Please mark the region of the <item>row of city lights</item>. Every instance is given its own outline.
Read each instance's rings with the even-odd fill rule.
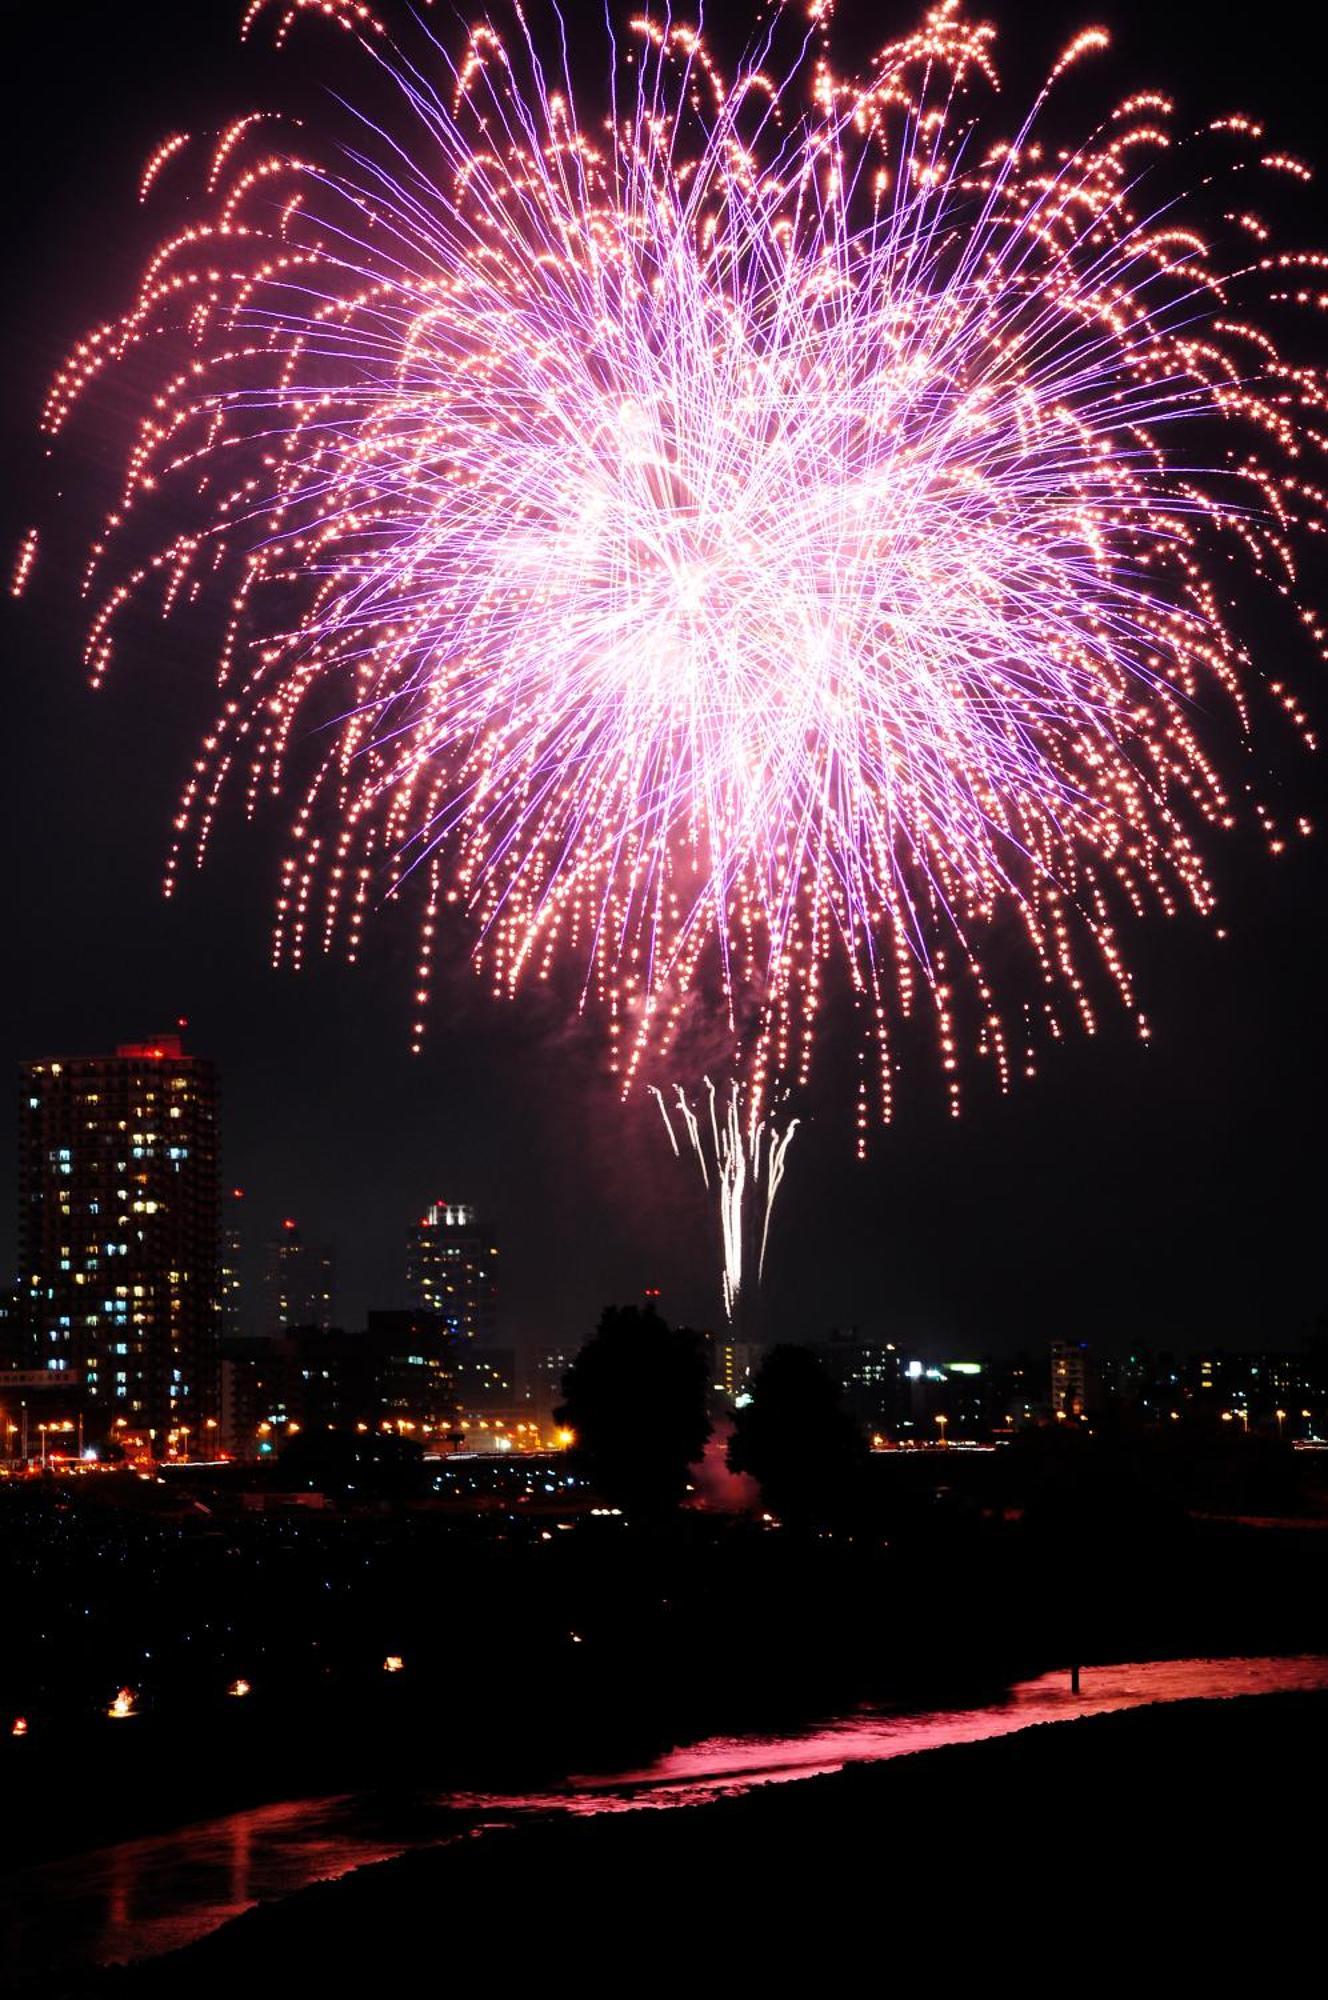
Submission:
[[[495,1449],[537,1451],[549,1449],[568,1450],[575,1442],[575,1433],[568,1427],[556,1427],[548,1440],[537,1421],[520,1421],[512,1427],[500,1420],[460,1417],[453,1423],[432,1424],[405,1419],[382,1419],[377,1428],[384,1435],[432,1437],[436,1435],[450,1437],[477,1431],[491,1437]],[[38,1423],[36,1427],[41,1439],[41,1461],[67,1462],[68,1456],[50,1448],[50,1439],[57,1435],[79,1434],[79,1459],[96,1455],[82,1451],[82,1418]],[[278,1433],[290,1438],[304,1429],[300,1421],[273,1419],[260,1422],[254,1434],[261,1447],[270,1448],[270,1440]],[[151,1436],[129,1432],[128,1419],[116,1418],[112,1429],[123,1434],[114,1441],[119,1445],[141,1447],[145,1456],[150,1450]],[[167,1432],[168,1458],[183,1462],[192,1429],[180,1426]],[[21,1425],[9,1420],[2,1427],[12,1451],[12,1442],[20,1433]],[[217,1419],[207,1419],[200,1428],[204,1433],[215,1434],[219,1428]],[[374,1426],[358,1420],[353,1428],[358,1435],[367,1435]],[[216,1459],[229,1457],[226,1452],[217,1452]],[[211,1452],[208,1462],[216,1462]],[[328,1432],[337,1428],[327,1424]]]

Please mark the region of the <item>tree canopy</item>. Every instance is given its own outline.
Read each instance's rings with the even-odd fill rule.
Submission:
[[[637,1515],[661,1514],[679,1505],[686,1492],[688,1467],[699,1459],[711,1430],[706,1404],[708,1372],[702,1337],[684,1329],[671,1329],[652,1307],[614,1306],[605,1309],[595,1334],[578,1353],[563,1381],[565,1401],[556,1418],[574,1431],[574,1449],[594,1486],[608,1502]]]
[[[762,1362],[753,1381],[751,1402],[737,1411],[727,1456],[730,1470],[753,1476],[770,1511],[791,1525],[821,1525],[843,1518],[852,1508],[866,1459],[866,1442],[842,1403],[838,1386],[813,1352],[803,1347],[786,1345],[773,1348]]]

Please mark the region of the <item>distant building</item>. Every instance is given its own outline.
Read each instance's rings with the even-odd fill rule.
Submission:
[[[178,1035],[162,1035],[149,1042],[119,1045],[114,1055],[34,1060],[21,1066],[19,1231],[21,1307],[31,1365],[50,1375],[80,1375],[91,1436],[118,1427],[147,1434],[159,1455],[176,1446],[194,1450],[203,1425],[215,1421],[220,1320],[220,1203],[217,1081],[212,1064],[184,1052]]]
[[[814,1348],[817,1356],[837,1384],[850,1415],[864,1428],[893,1435],[908,1415],[908,1400],[902,1369],[902,1359],[894,1343],[862,1335],[856,1327],[832,1330],[829,1339]]]
[[[456,1343],[456,1387],[461,1411],[473,1414],[512,1416],[517,1413],[519,1399],[517,1394],[515,1356],[511,1350],[478,1348],[465,1343]]]
[[[1061,1340],[1051,1342],[1050,1358],[1051,1380],[1051,1406],[1053,1418],[1060,1420],[1083,1419],[1088,1407],[1088,1368],[1086,1343]]]
[[[328,1332],[334,1321],[334,1254],[331,1246],[306,1244],[296,1219],[286,1218],[268,1248],[264,1285],[263,1333],[308,1326]]]
[[[562,1345],[538,1347],[527,1352],[520,1372],[521,1398],[529,1413],[548,1423],[564,1398],[563,1380],[575,1357],[575,1349]]]
[[[475,1208],[469,1204],[435,1201],[408,1234],[407,1275],[410,1299],[415,1309],[440,1315],[459,1343],[491,1343],[497,1336],[497,1250],[490,1231],[478,1220]]]
[[[0,1292],[0,1371],[10,1371],[24,1368],[30,1360],[30,1347],[25,1316],[18,1287],[12,1287]]]
[[[252,1330],[245,1322],[243,1279],[243,1188],[227,1189],[223,1202],[221,1273],[222,1334],[225,1339],[234,1338]]]
[[[415,1311],[370,1311],[364,1338],[367,1348],[367,1380],[372,1384],[378,1421],[408,1422],[420,1428],[444,1427],[453,1421],[458,1407],[458,1361],[455,1344],[445,1321],[438,1315]]]
[[[1046,1368],[1040,1357],[1022,1351],[1011,1356],[989,1358],[986,1363],[986,1393],[994,1432],[1007,1434],[1045,1420],[1049,1404]]]
[[[722,1410],[733,1410],[747,1396],[760,1359],[760,1349],[751,1343],[738,1341],[729,1335],[705,1335],[711,1395]]]
[[[994,1430],[1008,1428],[1009,1411],[1002,1407],[1004,1384],[989,1360],[973,1359],[928,1363],[914,1357],[902,1365],[902,1380],[906,1390],[908,1415],[899,1422],[899,1438],[918,1444],[952,1444],[961,1440],[972,1442],[988,1438]]]
[[[1158,1357],[1141,1348],[1132,1347],[1117,1353],[1104,1352],[1098,1356],[1097,1369],[1104,1402],[1115,1406],[1145,1411],[1152,1401],[1165,1406],[1175,1406],[1180,1376],[1172,1372],[1169,1382],[1159,1380]]]
[[[277,1449],[285,1437],[310,1428],[393,1428],[425,1434],[449,1428],[456,1415],[457,1399],[453,1343],[438,1317],[405,1311],[370,1312],[363,1332],[302,1326],[226,1343],[222,1365],[222,1439],[225,1450],[237,1457],[263,1456]]]

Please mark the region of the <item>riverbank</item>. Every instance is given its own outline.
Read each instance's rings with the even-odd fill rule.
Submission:
[[[533,1789],[577,1768],[621,1766],[713,1733],[776,1733],[866,1701],[920,1707],[975,1705],[1056,1662],[1328,1651],[1327,1538],[1290,1529],[1257,1529],[1124,1511],[1068,1547],[1048,1528],[938,1494],[898,1536],[793,1537],[755,1523],[689,1515],[658,1534],[611,1519],[231,1519],[200,1515],[155,1525],[55,1493],[11,1498],[9,1563],[27,1582],[10,1607],[16,1642],[0,1674],[0,1795],[23,1806],[0,1819],[0,1871],[166,1831],[215,1815],[304,1796],[370,1790]],[[111,1714],[120,1687],[134,1694],[132,1715]]]
[[[1003,1740],[943,1749],[699,1806],[581,1818],[547,1816],[393,1860],[248,1913],[197,1945],[154,1961],[41,1990],[109,1999],[244,1992],[249,2000],[301,1991],[374,1992],[414,1975],[482,1980],[575,1972],[577,1983],[626,1988],[644,1975],[714,1991],[771,1952],[820,1956],[825,1983],[869,1954],[885,1969],[940,1967],[960,1951],[1012,1969],[1063,1948],[1080,1964],[1136,1945],[1153,1962],[1191,1971],[1239,1956],[1253,1938],[1274,1962],[1317,1945],[1320,1865],[1313,1818],[1328,1759],[1328,1694],[1290,1694],[1186,1704],[1035,1728]]]

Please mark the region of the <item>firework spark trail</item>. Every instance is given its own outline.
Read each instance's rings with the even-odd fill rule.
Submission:
[[[722,1296],[726,1315],[732,1322],[753,1261],[755,1283],[763,1276],[774,1204],[784,1176],[787,1155],[799,1122],[794,1117],[780,1130],[770,1118],[754,1117],[744,1105],[740,1085],[733,1080],[722,1103],[713,1081],[706,1077],[707,1115],[703,1125],[681,1085],[674,1085],[674,1104],[708,1192],[712,1189],[712,1169],[719,1210]],[[664,1094],[651,1084],[675,1158],[682,1154]]]
[[[854,78],[835,68],[832,7],[777,11],[760,54],[727,81],[691,29],[641,18],[611,47],[609,113],[579,124],[557,8],[516,9],[511,37],[485,23],[456,54],[417,20],[410,54],[363,7],[336,0],[252,0],[245,32],[330,13],[361,51],[371,95],[340,138],[251,113],[207,144],[169,136],[144,168],[143,191],[163,203],[197,170],[196,202],[149,261],[130,307],[85,337],[53,380],[45,420],[51,433],[122,363],[157,381],[89,567],[89,670],[100,681],[133,606],[217,608],[221,709],[182,794],[169,877],[206,850],[223,798],[293,800],[276,908],[275,956],[296,965],[319,948],[359,955],[373,902],[416,897],[421,937],[410,1019],[419,1044],[439,941],[455,925],[497,994],[572,972],[622,1081],[674,1073],[693,1016],[721,1013],[750,1136],[775,1093],[807,1086],[822,1008],[848,995],[877,1058],[856,1091],[857,1146],[890,1110],[906,1020],[929,1006],[952,1111],[970,1058],[988,1060],[1002,1090],[1075,1020],[1093,1033],[1102,991],[1139,1013],[1120,929],[1153,911],[1214,910],[1203,837],[1251,813],[1274,852],[1287,836],[1230,765],[1263,680],[1247,652],[1247,605],[1260,593],[1322,653],[1326,630],[1298,592],[1297,551],[1323,528],[1324,376],[1281,351],[1293,314],[1323,307],[1324,255],[1277,248],[1255,187],[1307,177],[1239,114],[1183,136],[1165,97],[1139,91],[1083,133],[1078,80],[1102,33],[1072,41],[1013,138],[994,126],[995,32],[947,0]],[[1266,688],[1308,740],[1298,700],[1274,680]]]

